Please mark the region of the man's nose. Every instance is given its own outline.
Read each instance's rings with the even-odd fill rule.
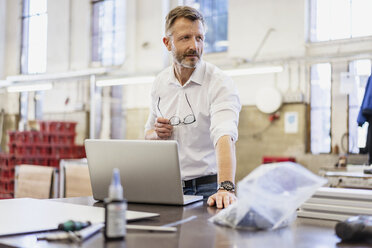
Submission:
[[[198,43],[195,37],[191,38],[193,39],[190,39],[189,45],[189,49],[197,50],[198,44]]]

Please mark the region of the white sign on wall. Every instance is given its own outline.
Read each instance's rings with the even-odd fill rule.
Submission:
[[[297,133],[298,131],[298,112],[286,112],[284,117],[285,121],[284,125],[285,133]]]

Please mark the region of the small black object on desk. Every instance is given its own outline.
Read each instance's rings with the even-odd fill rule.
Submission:
[[[336,224],[335,229],[337,236],[343,240],[341,241],[352,242],[356,242],[371,241],[372,239],[372,216],[361,215],[359,216],[355,216],[351,217],[344,221]]]

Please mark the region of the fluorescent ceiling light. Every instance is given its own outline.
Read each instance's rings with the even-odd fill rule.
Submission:
[[[20,92],[39,91],[48,90],[52,89],[53,85],[50,83],[44,83],[40,84],[14,84],[10,86],[7,87],[7,91],[10,92]]]
[[[271,67],[257,67],[240,69],[224,70],[225,73],[230,76],[239,76],[248,75],[259,74],[276,73],[284,71],[282,66],[273,66]]]
[[[12,83],[10,81],[4,80],[0,80],[0,89],[2,87],[6,87],[10,85]]]
[[[77,71],[71,71],[58,73],[50,74],[31,74],[21,75],[9,76],[7,77],[7,81],[18,82],[35,81],[48,80],[56,80],[70,78],[82,77],[92,75],[100,75],[108,72],[109,71],[105,68],[94,68],[90,69]]]
[[[95,85],[101,87],[106,86],[124,85],[141,84],[148,84],[153,82],[155,78],[155,76],[140,76],[136,77],[129,77],[112,79],[98,80]],[[275,73],[284,71],[282,66],[274,66],[272,67],[260,67],[250,68],[240,69],[224,70],[224,72],[230,76],[239,76],[256,74]]]
[[[155,76],[142,76],[138,77],[131,77],[112,79],[103,80],[99,80],[96,82],[96,86],[109,86],[122,85],[141,84],[148,84],[153,82],[155,78]]]

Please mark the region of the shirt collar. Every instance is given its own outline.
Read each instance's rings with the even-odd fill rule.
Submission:
[[[197,84],[201,85],[203,81],[205,72],[205,62],[202,60],[200,60],[190,78],[190,81]]]
[[[202,60],[200,60],[198,64],[197,62],[196,68],[191,75],[190,79],[188,81],[184,86],[190,83],[191,82],[201,85],[202,85],[203,80],[205,72],[205,62]],[[180,84],[177,79],[175,75],[174,68],[174,66],[171,66],[170,69],[171,70],[169,79],[169,83],[172,84]]]

